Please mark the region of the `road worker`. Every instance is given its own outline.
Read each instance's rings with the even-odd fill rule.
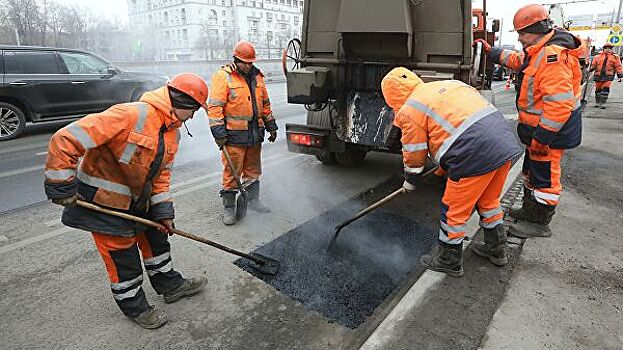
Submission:
[[[253,64],[256,60],[255,48],[250,42],[243,40],[235,44],[232,63],[222,67],[212,78],[210,98],[208,102],[208,117],[212,133],[218,146],[226,148],[233,161],[237,173],[240,177],[247,192],[248,208],[264,214],[271,210],[259,200],[261,167],[261,150],[266,130],[270,134],[268,141],[275,142],[277,135],[277,125],[272,114],[271,105],[262,72]],[[231,225],[236,223],[235,207],[237,188],[236,180],[223,154],[222,158],[223,168],[223,180],[220,194],[223,200],[224,212],[223,221],[224,225]]]
[[[45,173],[45,192],[54,203],[65,206],[61,220],[67,226],[90,231],[108,272],[113,296],[122,313],[144,328],[155,329],[166,323],[165,313],[149,305],[142,288],[143,272],[139,255],[140,250],[148,277],[156,292],[163,295],[165,303],[171,303],[200,291],[206,283],[205,277],[187,279],[173,269],[168,234],[173,227],[174,211],[172,197],[169,189],[172,167],[180,137],[178,128],[206,103],[208,90],[205,80],[194,74],[187,73],[176,76],[164,87],[145,93],[138,102],[115,105],[103,112],[89,115],[59,130],[50,140]],[[76,205],[77,198],[102,207],[157,221],[164,225],[162,230],[144,227],[128,220],[92,211]]]
[[[501,224],[504,215],[500,205],[500,195],[511,166],[511,160],[521,154],[521,148],[517,139],[503,115],[473,88],[459,81],[452,80],[424,83],[416,74],[405,68],[399,67],[390,71],[381,82],[382,92],[387,103],[395,112],[394,126],[400,127],[405,176],[404,189],[409,192],[414,190],[417,177],[423,171],[428,154],[437,162],[448,178],[441,203],[441,217],[438,244],[434,252],[421,258],[423,267],[457,277],[463,275],[462,253],[465,225],[475,207],[480,215],[480,224],[484,231],[484,244],[472,243],[473,251],[499,266],[507,264],[506,249],[506,233]]]
[[[484,41],[480,40],[492,61],[518,71],[518,94],[516,102],[519,115],[518,134],[526,149],[522,172],[525,177],[522,208],[512,208],[509,214],[517,220],[510,228],[510,233],[521,238],[552,236],[549,224],[553,216],[561,194],[561,161],[565,150],[577,147],[581,141],[581,81],[582,75],[579,60],[585,52],[585,43],[565,30],[552,27],[547,11],[543,5],[531,4],[520,8],[515,15],[513,23],[523,47],[523,53],[490,46]]]
[[[620,57],[612,51],[613,45],[607,42],[603,47],[603,49],[593,60],[589,71],[594,71],[593,79],[595,83],[595,95],[596,103],[595,107],[605,109],[605,104],[609,95],[611,85],[616,73],[619,83],[623,77],[623,66],[622,68]]]

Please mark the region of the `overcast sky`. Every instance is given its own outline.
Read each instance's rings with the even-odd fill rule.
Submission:
[[[117,17],[124,23],[128,23],[127,10],[127,0],[57,0],[58,2],[68,4],[77,4],[92,9],[93,13],[103,16],[110,19]],[[508,33],[512,25],[512,18],[516,9],[523,5],[535,2],[534,0],[490,0],[487,2],[489,15],[496,18],[504,18],[503,25],[503,42],[513,41],[517,36],[513,33]],[[565,13],[568,15],[602,13],[609,13],[617,10],[619,0],[600,0],[586,3],[569,4],[565,6]],[[474,0],[474,7],[480,7],[483,0]],[[552,3],[557,2],[554,0],[543,0],[543,3]],[[426,1],[435,1],[433,0],[423,0]],[[574,2],[572,0],[567,2]]]

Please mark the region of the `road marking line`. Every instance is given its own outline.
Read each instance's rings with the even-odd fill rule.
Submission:
[[[0,151],[0,154],[5,154],[24,151],[31,150],[38,148],[47,148],[47,146],[49,142],[49,140],[44,140],[46,141],[42,141],[30,144],[18,146],[8,146]]]
[[[173,193],[174,199],[181,196],[195,191],[201,189],[217,184],[222,180],[220,179],[215,179],[210,181],[200,184],[183,189]],[[276,160],[265,165],[265,168],[271,167],[294,159],[303,156],[300,154],[296,154],[291,156]]]
[[[46,151],[44,152],[39,152],[35,154],[38,156],[46,155],[49,153]]]
[[[64,227],[49,232],[44,234],[28,238],[15,243],[10,244],[0,247],[0,255],[19,249],[44,240],[58,236],[71,231],[78,231],[68,227]]]
[[[8,238],[6,236],[2,235],[0,235],[0,242],[4,242],[8,241]]]
[[[211,173],[210,173],[187,180],[176,183],[171,185],[170,188],[171,190],[191,184],[215,177],[216,176],[220,176],[222,175],[222,171],[216,171]],[[264,162],[269,162],[273,159],[278,158],[282,155],[280,154],[275,154],[277,155],[268,156],[261,160]]]
[[[80,231],[69,227],[62,227],[47,233],[35,236],[10,244],[0,247],[0,255],[43,241],[47,239],[59,236],[72,231]],[[214,179],[214,180],[183,189],[173,193],[173,196],[178,198],[186,194],[194,192],[197,190],[217,184],[221,179]],[[271,167],[304,156],[301,154],[292,154],[294,155],[287,156],[265,164],[264,169],[267,169]],[[46,223],[51,223],[54,221],[49,221]],[[218,175],[220,175],[219,171]]]
[[[43,167],[41,165],[37,165],[35,166],[26,167],[22,168],[13,170],[0,173],[0,178],[8,177],[22,174],[29,173],[35,171],[43,171]]]
[[[60,216],[59,218],[55,218],[55,219],[44,222],[44,225],[50,227],[56,226],[60,224],[61,224]]]

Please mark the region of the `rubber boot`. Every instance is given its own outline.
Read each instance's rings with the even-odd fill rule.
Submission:
[[[420,263],[427,269],[448,274],[449,276],[456,277],[460,277],[464,275],[462,253],[463,243],[457,244],[449,244],[439,241],[437,246],[431,254],[422,256],[420,259]]]
[[[236,191],[232,191],[223,190],[221,193],[224,208],[223,223],[226,225],[232,225],[237,222],[235,210],[236,202]]]
[[[498,225],[494,228],[490,229],[483,229],[484,233],[484,243],[478,242],[472,242],[470,246],[474,253],[484,258],[488,258],[492,263],[498,266],[504,266],[509,262],[506,253],[506,244],[507,238],[506,231],[502,225]]]
[[[202,276],[186,279],[181,283],[181,285],[172,291],[164,294],[164,299],[165,303],[172,303],[177,301],[185,297],[191,296],[197,293],[202,290],[207,282],[207,278]]]
[[[254,211],[261,213],[268,213],[271,211],[269,207],[262,203],[259,198],[260,188],[260,181],[254,181],[247,187],[248,201],[248,208]]]
[[[143,328],[148,329],[155,329],[160,327],[167,323],[166,317],[163,311],[155,309],[152,305],[149,308],[137,316],[131,318],[132,322],[133,321]]]
[[[536,202],[535,206],[531,214],[533,215],[525,220],[519,220],[510,226],[509,233],[514,236],[521,238],[550,237],[552,234],[549,224],[555,212],[555,206],[541,204]]]
[[[521,220],[525,220],[531,216],[531,212],[534,207],[535,201],[533,198],[531,190],[524,186],[523,193],[522,206],[518,208],[512,206],[509,211],[509,215],[516,219]]]

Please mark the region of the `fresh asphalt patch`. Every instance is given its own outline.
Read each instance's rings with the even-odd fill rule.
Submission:
[[[262,274],[248,260],[238,259],[235,264],[311,310],[320,313],[331,321],[353,329],[358,327],[409,275],[418,266],[420,256],[430,251],[437,237],[437,225],[429,220],[420,221],[400,215],[394,211],[381,208],[344,228],[335,244],[329,250],[329,244],[334,233],[334,227],[378,198],[372,200],[361,195],[304,223],[276,239],[253,251],[280,261],[280,271],[274,276]],[[381,185],[376,193],[394,189],[395,183]]]

